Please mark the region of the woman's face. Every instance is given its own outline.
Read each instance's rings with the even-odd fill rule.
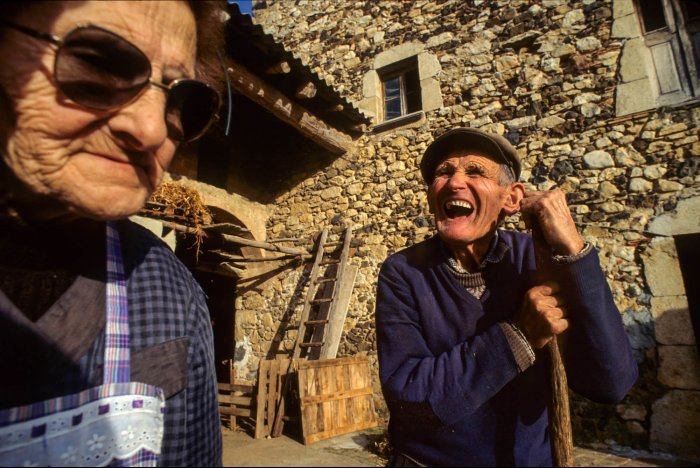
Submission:
[[[0,49],[0,151],[5,164],[21,183],[21,189],[13,190],[16,197],[47,210],[41,217],[60,217],[68,215],[104,220],[122,218],[137,212],[160,182],[174,155],[177,143],[169,138],[164,115],[166,91],[151,85],[134,101],[118,110],[108,111],[87,110],[67,99],[53,84],[53,68],[56,46],[4,27]],[[46,2],[22,12],[14,23],[62,37],[78,25],[91,24],[105,28],[125,38],[144,52],[151,62],[153,81],[168,83],[179,78],[194,78],[196,41],[196,27],[193,14],[186,2],[109,2],[90,1],[86,2]],[[37,200],[52,200],[41,203]]]

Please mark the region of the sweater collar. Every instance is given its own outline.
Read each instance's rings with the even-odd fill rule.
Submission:
[[[499,263],[504,257],[510,247],[499,234],[499,230],[495,230],[492,237],[486,254],[478,268],[483,269],[490,263]],[[454,257],[452,253],[442,240],[440,238],[440,247],[450,269],[454,270],[460,273],[469,273],[463,269],[459,263]]]

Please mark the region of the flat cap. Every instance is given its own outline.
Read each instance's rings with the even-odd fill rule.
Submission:
[[[420,168],[422,176],[426,184],[430,185],[434,178],[435,169],[445,156],[456,150],[476,150],[483,154],[491,157],[495,160],[508,166],[511,170],[516,181],[520,178],[521,164],[520,158],[516,150],[507,139],[500,135],[486,132],[475,128],[460,127],[445,132],[431,143],[426,150],[420,162]]]

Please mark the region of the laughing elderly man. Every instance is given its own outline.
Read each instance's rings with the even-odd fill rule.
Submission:
[[[381,267],[378,283],[376,314],[380,378],[390,414],[389,433],[394,452],[392,466],[552,466],[547,407],[551,392],[548,376],[549,358],[543,347],[556,335],[562,334],[562,352],[571,389],[597,402],[621,401],[637,378],[637,368],[620,318],[594,248],[580,237],[562,193],[556,190],[546,192],[526,191],[519,179],[521,164],[516,149],[503,137],[468,128],[449,130],[428,147],[419,165],[428,189],[429,208],[435,219],[437,235],[391,256]],[[497,228],[504,217],[520,212],[533,223],[537,222],[551,251],[550,276],[557,280],[537,283],[533,241],[531,235]]]

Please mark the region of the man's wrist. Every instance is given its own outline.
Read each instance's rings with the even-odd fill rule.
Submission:
[[[518,372],[522,372],[535,363],[535,352],[521,329],[511,322],[503,322],[499,323],[509,344],[518,368]]]
[[[592,249],[592,245],[588,242],[584,242],[582,247],[579,251],[569,255],[559,255],[555,254],[552,258],[555,262],[560,263],[572,263],[582,258],[588,254]]]

